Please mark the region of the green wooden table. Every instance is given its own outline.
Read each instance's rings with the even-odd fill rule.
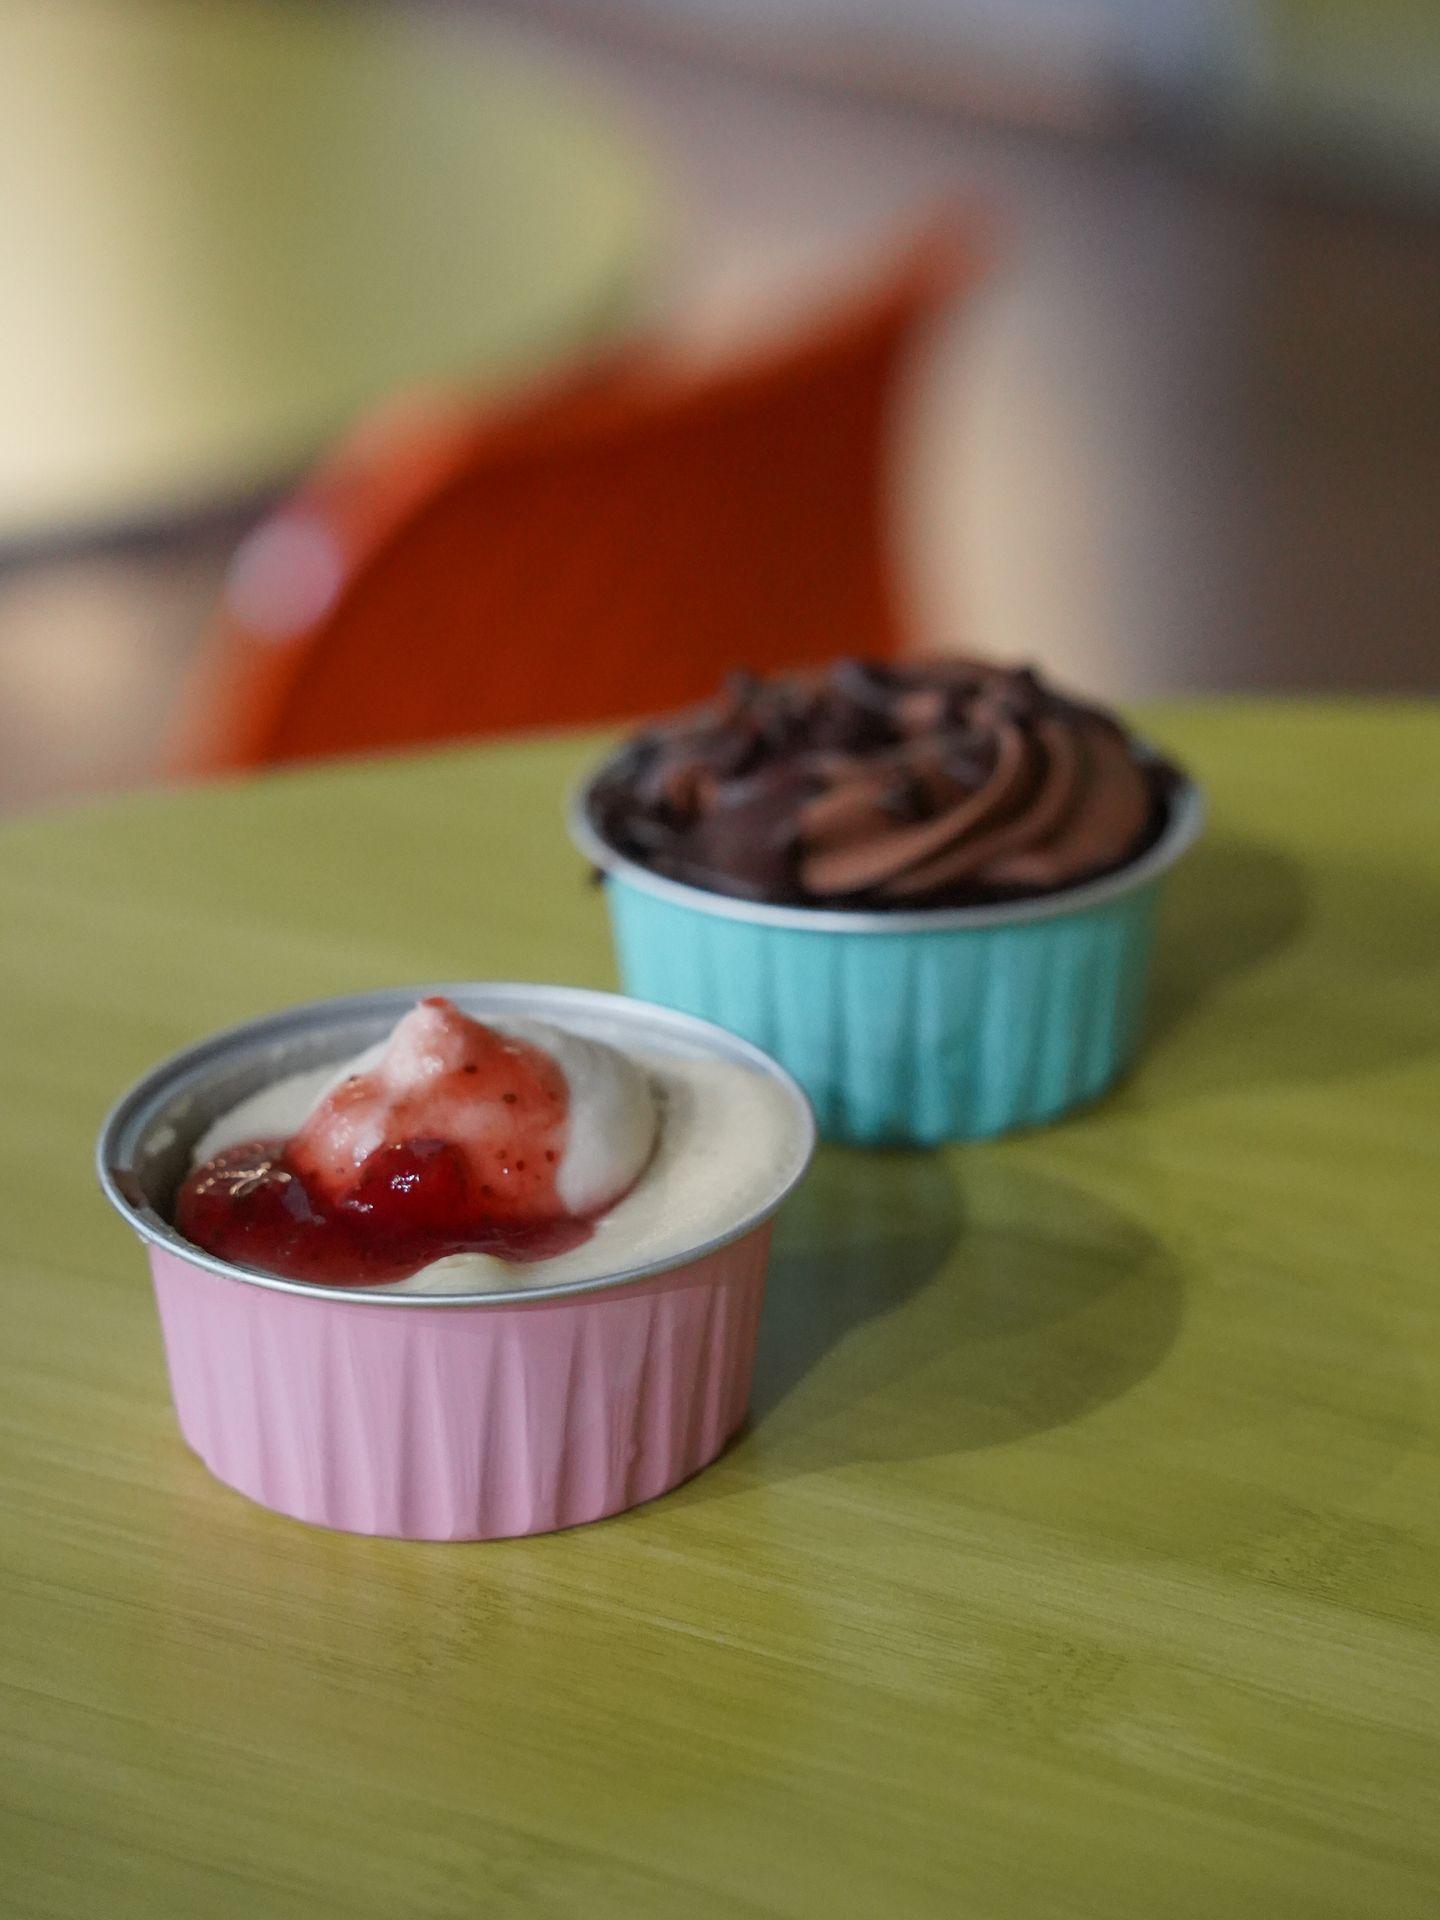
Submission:
[[[1214,831],[1174,884],[1150,1050],[1128,1085],[1094,1112],[1048,1133],[933,1156],[827,1151],[781,1227],[752,1426],[718,1465],[653,1507],[571,1534],[486,1546],[418,1546],[315,1532],[256,1508],[211,1480],[175,1434],[141,1255],[92,1187],[90,1144],[107,1099],[166,1049],[275,1004],[381,983],[472,976],[611,982],[602,912],[560,830],[559,793],[594,743],[567,741],[324,771],[12,822],[0,834],[2,1520],[0,1546],[0,1910],[7,1916],[181,1917],[868,1916],[1419,1920],[1440,1911],[1436,1338],[1440,1084],[1440,713],[1419,708],[1215,704],[1153,711],[1148,722],[1212,787]]]

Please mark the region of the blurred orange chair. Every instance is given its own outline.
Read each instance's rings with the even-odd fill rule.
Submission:
[[[603,362],[500,402],[451,395],[411,402],[371,421],[243,544],[230,573],[220,621],[183,701],[166,755],[168,771],[191,775],[528,728],[626,718],[706,698],[728,668],[798,666],[846,653],[890,654],[903,642],[905,623],[889,544],[890,412],[898,377],[923,326],[976,274],[977,252],[952,230],[928,235],[863,292],[792,337],[719,366],[698,366],[658,346],[633,345]]]

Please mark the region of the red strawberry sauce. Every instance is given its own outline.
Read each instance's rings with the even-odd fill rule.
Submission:
[[[227,1260],[287,1277],[336,1285],[367,1286],[399,1279],[450,1253],[475,1252],[526,1263],[566,1251],[590,1237],[591,1223],[567,1213],[558,1195],[557,1175],[568,1123],[568,1084],[546,1052],[466,1018],[447,1001],[432,998],[404,1019],[375,1068],[341,1082],[290,1140],[255,1140],[228,1148],[190,1173],[176,1203],[176,1227],[192,1243]]]

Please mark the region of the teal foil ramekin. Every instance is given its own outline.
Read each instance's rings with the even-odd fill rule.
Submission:
[[[1096,1099],[1128,1068],[1139,1046],[1158,901],[1167,872],[1200,835],[1204,810],[1198,789],[1184,782],[1172,797],[1167,826],[1142,857],[1103,879],[1032,901],[980,907],[885,913],[770,906],[731,898],[660,877],[617,853],[600,837],[589,815],[587,783],[571,804],[571,836],[602,874],[624,990],[634,997],[704,1017],[752,1041],[781,1062],[810,1096],[824,1138],[859,1144],[929,1144],[982,1139],[1042,1124]]]

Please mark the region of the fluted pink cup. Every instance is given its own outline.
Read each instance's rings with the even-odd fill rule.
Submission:
[[[183,1437],[218,1478],[264,1505],[301,1520],[350,1531],[418,1539],[483,1539],[548,1531],[607,1516],[664,1493],[712,1461],[741,1423],[748,1403],[773,1213],[803,1175],[815,1141],[810,1109],[794,1081],[755,1047],[701,1020],[599,991],[497,983],[390,990],[305,1006],[225,1032],[163,1063],[121,1099],[106,1121],[96,1152],[101,1182],[113,1204],[147,1244],[177,1416]],[[170,1203],[197,1138],[213,1118],[268,1080],[354,1054],[383,1035],[420,996],[442,992],[475,1018],[537,1017],[622,1047],[728,1060],[776,1080],[794,1106],[793,1146],[765,1198],[720,1236],[674,1259],[559,1287],[454,1295],[388,1293],[305,1284],[233,1265],[189,1245],[168,1222]]]

